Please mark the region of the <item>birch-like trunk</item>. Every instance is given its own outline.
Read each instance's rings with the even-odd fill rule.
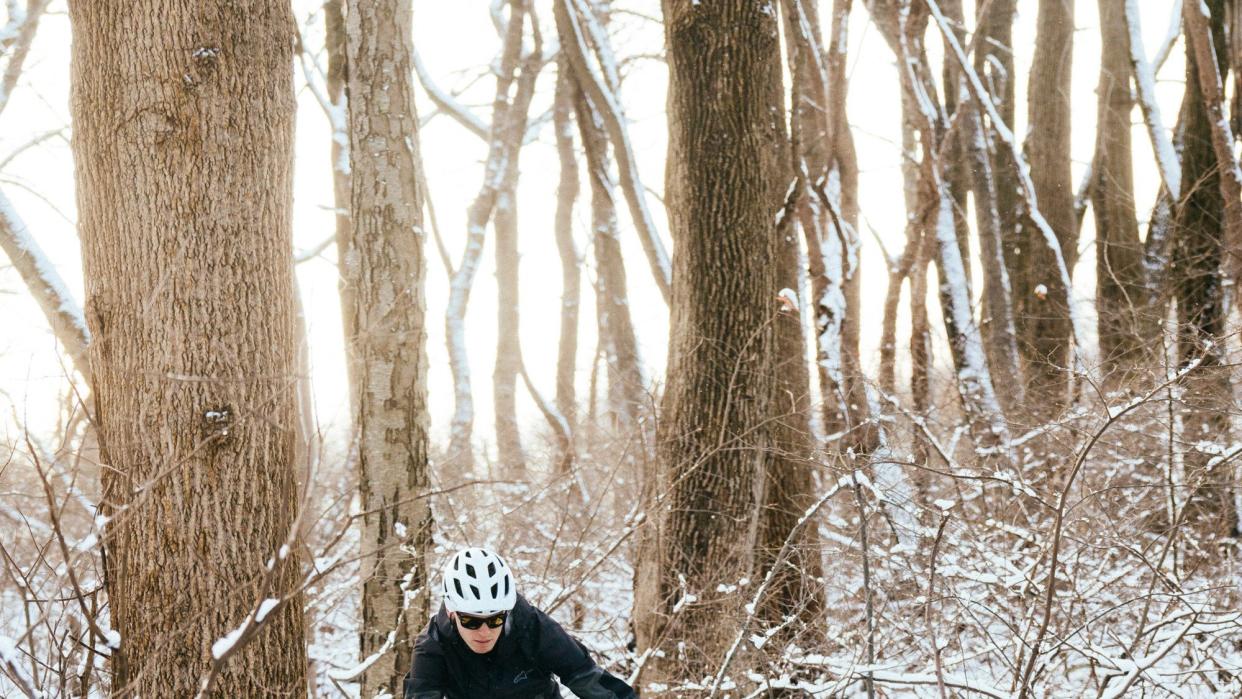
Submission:
[[[294,291],[291,236],[294,114],[292,16],[288,2],[136,2],[72,2],[72,109],[79,212],[97,425],[107,467],[102,470],[108,605],[116,642],[111,654],[112,696],[194,696],[222,638],[241,625],[264,599],[282,599],[263,619],[261,631],[229,659],[214,682],[220,696],[303,696],[306,692],[304,626],[297,557],[287,553],[296,541]]]
[[[357,393],[358,468],[362,510],[362,602],[360,653],[363,660],[382,653],[362,675],[362,696],[398,692],[412,657],[413,641],[426,621],[430,578],[425,555],[431,544],[431,511],[422,495],[429,482],[425,289],[425,234],[422,227],[422,193],[418,186],[418,124],[412,84],[412,21],[410,0],[347,0],[348,107],[350,136],[352,245],[342,276],[356,305],[350,314],[355,324],[346,334],[359,382]]]

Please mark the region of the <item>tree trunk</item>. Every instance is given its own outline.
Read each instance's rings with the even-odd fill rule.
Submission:
[[[573,72],[574,106],[587,163],[591,195],[591,227],[597,272],[596,289],[596,310],[598,334],[608,375],[607,413],[618,431],[627,431],[644,411],[646,394],[628,296],[627,276],[622,255],[616,211],[616,189],[610,174],[609,143],[599,108],[583,85],[580,72]],[[568,5],[558,2],[555,7],[557,21],[562,43],[574,40]]]
[[[1097,139],[1089,189],[1096,226],[1097,305],[1099,346],[1106,387],[1122,387],[1154,360],[1151,339],[1157,331],[1157,319],[1148,317],[1144,302],[1147,297],[1142,266],[1143,246],[1138,234],[1137,217],[1134,206],[1130,118],[1134,103],[1131,93],[1129,37],[1124,14],[1125,0],[1099,0],[1099,10],[1103,54],[1097,91],[1098,103]]]
[[[562,267],[562,287],[555,404],[571,429],[575,428],[577,402],[575,384],[579,310],[581,294],[581,264],[573,233],[573,213],[580,185],[580,177],[573,135],[574,88],[565,57],[558,60],[558,71],[553,118],[560,170],[555,221],[555,236]],[[563,454],[560,463],[569,463]]]
[[[326,81],[326,96],[336,111],[336,117],[331,125],[333,129],[330,150],[333,179],[333,198],[335,214],[335,241],[339,274],[338,283],[343,328],[347,336],[356,325],[353,315],[357,305],[353,288],[346,282],[346,271],[351,265],[353,240],[350,206],[351,189],[350,156],[350,135],[348,131],[348,114],[346,102],[346,82],[348,78],[348,64],[346,26],[346,0],[325,0],[323,7],[325,23],[325,47],[328,58]],[[346,344],[346,361],[351,415],[356,416],[358,405],[358,389],[360,385],[353,348]],[[356,429],[351,430],[351,440],[356,439]]]
[[[516,178],[518,150],[522,144],[537,70],[523,70],[514,95],[510,94],[519,68],[526,16],[524,0],[513,0],[501,50],[489,137],[489,147],[482,187],[469,208],[467,215],[467,242],[461,261],[452,274],[446,313],[446,342],[454,383],[455,412],[451,422],[448,458],[459,469],[469,469],[473,463],[472,431],[474,414],[472,392],[472,381],[465,336],[465,314],[474,279],[480,264],[487,226],[498,206],[502,193],[513,194],[507,183]]]
[[[225,663],[215,685],[221,696],[303,696],[306,690],[304,629],[298,565],[285,546],[294,541],[298,501],[294,476],[295,360],[291,227],[294,103],[290,30],[293,19],[288,3],[156,2],[107,3],[71,2],[74,145],[96,415],[105,457],[101,514],[109,520],[104,543],[111,624],[120,636],[112,655],[113,694],[193,696],[213,657],[213,644],[239,626],[264,598],[283,598],[248,646]]]
[[[418,188],[417,116],[413,99],[411,6],[409,0],[347,0],[348,93],[351,165],[352,254],[341,274],[356,304],[351,313],[355,323],[346,335],[359,379],[357,416],[359,483],[363,510],[361,576],[363,586],[360,648],[362,659],[384,652],[362,675],[362,696],[373,696],[382,690],[398,693],[412,657],[413,641],[427,619],[429,579],[425,554],[431,543],[431,512],[421,495],[428,485],[428,427],[425,343],[425,262],[421,211],[424,194]],[[406,592],[420,594],[407,600]]]
[[[1006,416],[1014,415],[1025,402],[1013,312],[1013,294],[1003,251],[1003,224],[1000,214],[996,174],[978,107],[970,95],[961,66],[954,59],[946,60],[946,83],[954,87],[946,98],[946,105],[951,104],[961,111],[957,118],[961,121],[956,131],[955,173],[965,181],[959,185],[973,191],[975,216],[983,278],[981,328],[985,351],[999,400]],[[965,42],[964,17],[959,0],[941,5],[959,25],[959,42]],[[962,234],[967,230],[964,218],[957,219]],[[963,258],[968,260],[968,246],[958,245],[963,251]],[[964,202],[959,200],[959,206],[965,211]]]
[[[525,468],[525,461],[516,411],[516,382],[521,363],[519,340],[519,268],[516,187],[504,187],[497,197],[494,218],[496,272],[497,288],[497,335],[496,354],[493,375],[493,401],[498,463],[505,477],[519,475]],[[521,143],[512,146],[515,159],[520,154]]]
[[[773,382],[778,260],[773,214],[780,207],[770,194],[781,187],[782,119],[780,50],[776,17],[759,4],[742,0],[697,3],[690,0],[663,1],[670,80],[668,105],[670,132],[666,189],[675,244],[669,360],[662,418],[657,431],[658,462],[667,465],[662,484],[669,504],[658,526],[655,545],[641,561],[635,601],[638,646],[663,648],[665,655],[648,664],[655,680],[703,676],[721,659],[738,631],[743,595],[717,588],[755,575],[755,546],[764,478],[770,456],[769,424],[774,413]]]
[[[1182,438],[1192,446],[1185,455],[1186,479],[1192,490],[1187,503],[1186,521],[1206,540],[1238,530],[1226,469],[1207,469],[1212,455],[1193,447],[1202,441],[1228,445],[1230,430],[1228,407],[1232,402],[1228,367],[1223,365],[1225,314],[1221,263],[1225,208],[1218,181],[1221,175],[1212,143],[1212,127],[1199,85],[1197,57],[1188,40],[1186,86],[1182,117],[1186,129],[1183,137],[1181,181],[1185,190],[1176,210],[1175,270],[1174,281],[1178,312],[1178,352],[1182,366],[1199,359],[1201,364],[1187,379],[1183,395],[1187,407]],[[1218,64],[1228,66],[1224,39],[1223,0],[1207,0],[1212,15],[1211,28]]]
[[[785,0],[790,69],[793,76],[793,123],[799,168],[805,173],[807,194],[798,216],[807,245],[813,307],[816,323],[816,363],[822,395],[822,416],[824,433],[846,435],[841,446],[869,453],[877,441],[869,416],[859,353],[859,304],[857,160],[846,111],[848,18],[852,0],[834,0],[832,43],[824,51],[815,4],[801,0]]]
[[[977,3],[978,36],[975,41],[974,67],[987,89],[999,115],[1007,126],[1015,125],[1017,76],[1013,54],[1013,25],[1016,12],[1017,0],[993,0],[989,3]],[[993,147],[991,160],[995,184],[996,211],[1000,229],[1001,251],[1011,287],[1011,319],[1018,308],[1018,285],[1025,267],[1020,250],[1024,248],[1019,235],[1018,219],[1022,204],[1017,166],[1011,153],[1004,147]]]
[[[1039,209],[1056,235],[1064,255],[1067,270],[1072,273],[1076,259],[1077,233],[1070,156],[1071,113],[1070,106],[1074,0],[1040,0],[1037,21],[1037,34],[1029,84],[1029,135],[1024,146]],[[1028,412],[1037,424],[1055,416],[1068,405],[1070,348],[1072,334],[1065,287],[1052,251],[1035,224],[1024,216],[1016,270],[1012,276],[1020,350],[1026,362]]]

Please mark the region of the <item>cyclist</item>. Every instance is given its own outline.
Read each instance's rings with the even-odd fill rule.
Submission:
[[[499,555],[483,548],[466,548],[453,555],[442,571],[443,605],[416,641],[412,666],[404,681],[404,699],[553,699],[561,696],[556,678],[577,696],[586,699],[630,699],[638,696],[629,685],[597,666],[586,648],[550,617],[517,594],[511,569]]]

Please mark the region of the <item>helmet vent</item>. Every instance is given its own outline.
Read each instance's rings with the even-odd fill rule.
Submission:
[[[491,595],[493,598],[497,596],[497,593],[499,585],[497,584],[493,584],[491,588]]]
[[[460,581],[455,579],[453,583],[456,589],[457,594],[460,596],[464,596],[464,594],[461,583]]]
[[[490,577],[496,575],[496,566],[494,562],[489,562],[488,567],[488,576]]]
[[[508,596],[510,587],[510,578],[507,574],[504,578],[504,595]]]
[[[482,596],[479,591],[478,587],[474,585],[470,585],[470,588],[474,594],[476,599],[482,599]]]
[[[466,571],[469,576],[473,578],[477,577],[475,570],[473,565],[467,563],[466,567]]]

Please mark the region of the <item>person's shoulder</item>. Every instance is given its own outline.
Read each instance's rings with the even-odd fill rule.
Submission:
[[[444,631],[443,624],[448,618],[442,606],[440,611],[432,616],[424,630],[418,636],[415,641],[416,652],[440,653],[444,644]]]

